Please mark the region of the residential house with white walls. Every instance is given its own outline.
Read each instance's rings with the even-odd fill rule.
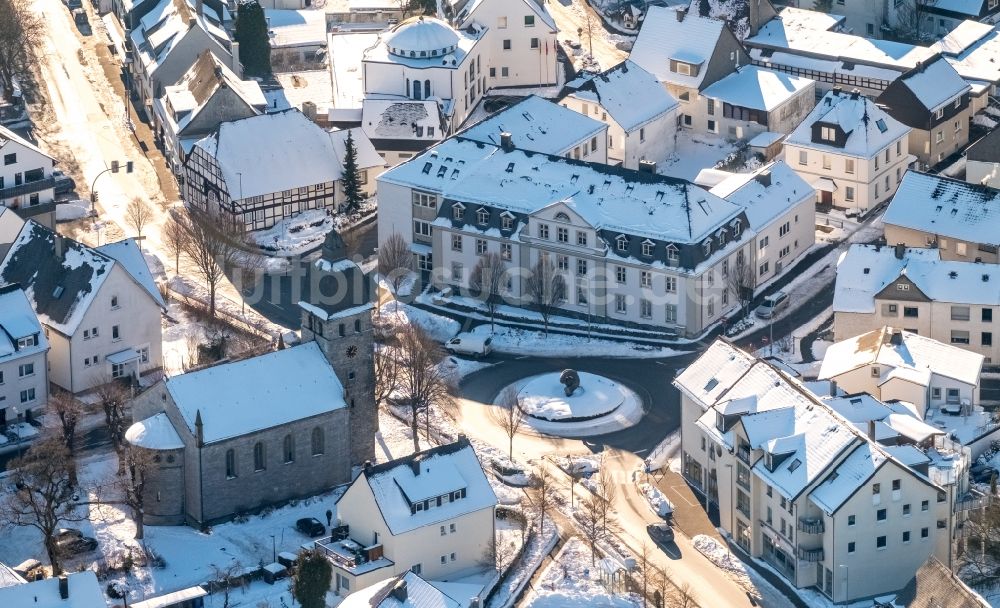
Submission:
[[[595,117],[583,115],[547,99],[535,95],[531,95],[505,109],[459,132],[458,136],[498,147],[503,143],[505,134],[510,135],[510,144],[519,149],[604,164],[608,163],[609,126]]]
[[[132,89],[139,98],[141,110],[151,119],[153,115],[153,101],[165,93],[165,87],[176,84],[206,49],[230,67],[237,76],[242,76],[242,68],[239,58],[238,43],[231,41],[224,25],[224,17],[227,13],[221,7],[218,13],[198,0],[193,7],[185,0],[161,0],[131,26],[129,33],[133,60],[127,64]]]
[[[31,208],[53,202],[55,181],[53,175],[55,160],[36,146],[4,126],[0,125],[0,199],[0,205],[16,210],[20,213],[30,212]]]
[[[335,577],[330,590],[341,597],[384,580],[393,579],[409,571],[429,581],[452,581],[481,571],[483,562],[493,560],[496,498],[473,447],[467,438],[460,436],[456,442],[432,448],[380,464],[367,463],[336,503],[337,524],[331,536],[317,541],[316,545],[332,562]]]
[[[920,419],[925,418],[929,409],[950,409],[960,414],[962,406],[968,407],[979,403],[979,380],[984,358],[979,354],[917,334],[889,326],[885,326],[860,335],[845,339],[830,346],[824,355],[818,379],[834,381],[841,388],[850,393],[867,393],[883,401],[904,401],[915,406]]]
[[[93,571],[86,570],[28,582],[20,581],[0,588],[0,604],[7,606],[31,606],[35,608],[99,608],[107,604],[101,584]]]
[[[470,608],[480,598],[455,598],[457,587],[438,586],[425,580],[410,569],[397,576],[383,580],[351,593],[338,605],[343,608]],[[444,592],[446,587],[449,593]]]
[[[607,139],[608,163],[637,170],[641,161],[658,162],[668,157],[675,148],[678,102],[663,87],[654,76],[633,62],[627,60],[599,74],[584,74],[566,85],[561,93],[560,104],[585,116],[600,120],[608,125]]]
[[[965,151],[966,163],[966,181],[972,184],[979,184],[993,188],[1000,188],[1000,129],[995,129],[970,145]]]
[[[909,139],[910,150],[924,167],[932,167],[964,148],[969,140],[971,115],[970,96],[971,87],[941,54],[921,63],[892,82],[875,100],[892,117],[911,128]]]
[[[709,192],[745,208],[750,229],[755,233],[752,247],[752,285],[759,286],[781,275],[815,244],[815,190],[783,161],[774,161],[749,174],[734,174],[711,188]]]
[[[296,109],[259,115],[235,121],[221,123],[213,133],[195,143],[186,161],[182,195],[187,203],[224,221],[241,223],[249,230],[269,228],[282,219],[306,210],[326,209],[334,213],[344,202],[342,180],[347,138],[351,137],[357,153],[357,163],[362,191],[368,197],[374,193],[375,180],[384,168],[384,161],[361,129],[327,131],[315,124]]]
[[[17,284],[0,287],[0,431],[10,424],[24,421],[32,422],[48,402],[48,357],[49,345],[42,327],[24,292]]]
[[[161,318],[165,305],[136,240],[128,239],[96,248],[92,248],[62,236],[32,221],[27,221],[0,264],[0,279],[5,284],[16,284],[23,288],[42,326],[50,348],[48,355],[49,381],[72,393],[80,393],[113,379],[135,379],[162,367],[162,341]]]
[[[673,382],[681,394],[681,443],[683,475],[719,506],[720,528],[744,550],[767,563],[795,588],[813,588],[836,604],[890,593],[905,587],[917,569],[931,556],[947,561],[954,517],[951,510],[969,495],[966,471],[971,458],[967,449],[939,436],[921,444],[897,439],[885,446],[877,439],[875,419],[866,421],[859,428],[824,400],[774,366],[719,339]]]
[[[739,66],[750,64],[750,58],[739,41],[723,20],[709,18],[689,13],[688,7],[662,7],[650,6],[642,27],[629,56],[630,60],[655,76],[663,85],[671,96],[679,101],[679,126],[699,132],[707,132],[709,118],[706,113],[706,103],[702,98],[702,92],[715,82],[736,71]]]
[[[301,71],[322,70],[326,68],[327,20],[323,11],[309,8],[304,10],[265,9],[265,17],[267,22],[269,43],[271,50],[271,62],[272,70],[277,73],[285,73]]]
[[[885,242],[890,245],[904,245],[910,248],[935,248],[943,261],[997,263],[1000,240],[996,227],[1000,221],[1000,190],[945,177],[910,170],[906,172],[901,183],[883,215]]]
[[[205,50],[176,84],[164,87],[164,94],[153,101],[155,136],[172,170],[179,175],[183,173],[184,162],[196,142],[212,133],[221,123],[233,121],[263,113],[268,106],[258,82],[251,80],[240,80],[233,71],[210,51]]]
[[[840,341],[886,326],[899,327],[904,330],[983,355],[986,365],[995,365],[1000,359],[1000,339],[996,338],[995,316],[1000,313],[1000,274],[996,265],[942,260],[938,249],[875,246],[856,244],[839,261],[833,303],[835,340]]]
[[[817,203],[843,209],[857,209],[864,213],[891,198],[913,158],[909,155],[908,138],[911,129],[890,116],[873,102],[856,91],[848,93],[835,89],[826,94],[807,117],[784,141],[784,160],[801,176],[817,190]]]
[[[971,85],[970,96],[971,113],[975,115],[985,110],[987,106],[995,103],[991,98],[995,97],[1000,83],[1000,62],[997,58],[1000,53],[1000,33],[992,24],[969,20],[962,22],[953,30],[929,47],[931,51],[944,55],[952,66]]]
[[[816,93],[815,82],[810,79],[747,65],[714,83],[703,91],[707,130],[733,139],[750,139],[764,132],[784,134],[791,133],[805,118],[815,106]]]

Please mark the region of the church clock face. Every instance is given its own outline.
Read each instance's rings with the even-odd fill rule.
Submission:
[[[354,358],[357,354],[357,347],[353,345],[352,345],[347,348],[346,353],[346,355],[350,358]]]

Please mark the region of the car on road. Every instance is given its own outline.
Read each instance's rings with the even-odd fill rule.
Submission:
[[[315,537],[322,536],[326,530],[324,525],[320,521],[315,518],[302,518],[296,521],[296,529],[300,532],[310,537]]]
[[[84,9],[80,8],[72,10],[74,21],[80,29],[89,28],[89,22],[87,14]]]
[[[779,313],[787,307],[789,303],[789,297],[785,292],[779,291],[765,297],[763,302],[755,309],[755,314],[758,318],[765,319],[770,319]]]
[[[998,472],[996,468],[990,465],[981,463],[972,466],[969,471],[970,476],[975,483],[989,483],[994,475],[997,475]]]
[[[75,181],[70,177],[61,171],[57,170],[52,173],[54,180],[54,193],[57,195],[66,193],[74,190],[76,186]]]
[[[56,546],[59,551],[65,555],[77,555],[90,552],[96,550],[98,545],[96,539],[80,535],[82,536],[68,536],[56,541]]]
[[[59,528],[54,535],[54,539],[58,542],[73,539],[83,538],[83,534],[80,530],[73,528]]]
[[[674,541],[674,532],[672,528],[669,524],[663,522],[661,523],[655,523],[647,526],[647,532],[654,542],[660,545],[665,545]]]
[[[460,354],[480,358],[489,355],[492,351],[492,336],[481,336],[463,332],[449,340],[445,345],[445,349],[451,354]]]
[[[82,8],[82,0],[64,0],[67,8],[71,11]]]

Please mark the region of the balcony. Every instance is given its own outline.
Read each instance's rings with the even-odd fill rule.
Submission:
[[[811,534],[823,534],[825,530],[824,521],[820,518],[799,518],[797,522],[797,530],[804,533]]]
[[[333,564],[350,573],[356,575],[393,565],[394,562],[386,558],[383,554],[383,548],[381,544],[365,547],[350,538],[338,539],[331,537],[325,537],[315,541],[315,547],[325,555]]]
[[[0,188],[0,199],[7,199],[19,196],[23,196],[53,188],[55,185],[55,178],[50,176],[42,179],[4,188]]]
[[[798,546],[796,553],[798,559],[808,562],[820,562],[824,560],[824,550],[822,547],[810,549],[806,549]]]
[[[971,489],[961,497],[957,497],[954,504],[954,512],[957,513],[972,510],[984,508],[988,506],[992,503],[992,496],[985,494],[973,489]]]

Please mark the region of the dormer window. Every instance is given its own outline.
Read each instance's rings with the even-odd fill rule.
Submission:
[[[514,215],[508,212],[503,212],[500,217],[501,217],[501,230],[512,230],[514,225],[514,221],[515,219]]]
[[[616,247],[619,252],[627,252],[628,250],[629,240],[627,236],[623,235],[618,235],[615,240],[616,242]]]
[[[37,334],[31,336],[25,337],[18,339],[17,344],[17,349],[19,350],[30,347],[37,346],[38,342]]]
[[[735,239],[739,236],[741,229],[741,220],[737,218],[731,222],[731,226],[733,231],[734,237]]]
[[[647,257],[653,255],[655,244],[652,240],[647,239],[642,242],[642,255]]]
[[[677,263],[679,260],[679,250],[675,245],[671,243],[666,246],[666,255],[668,262],[673,263]]]
[[[477,221],[479,225],[484,226],[489,223],[490,214],[488,210],[484,208],[477,209]]]
[[[453,219],[457,221],[462,221],[464,218],[464,214],[465,206],[459,203],[457,203],[452,206]]]
[[[727,233],[725,227],[717,233],[717,237],[719,244],[720,249],[725,245],[727,237]]]
[[[682,62],[675,62],[675,68],[676,73],[689,76],[692,74],[692,65]]]
[[[829,127],[823,126],[821,129],[821,138],[826,141],[831,141],[831,142],[836,140],[836,131],[833,127]]]
[[[703,246],[704,253],[706,257],[711,255],[712,249],[712,240],[709,238],[704,241],[702,246]]]

